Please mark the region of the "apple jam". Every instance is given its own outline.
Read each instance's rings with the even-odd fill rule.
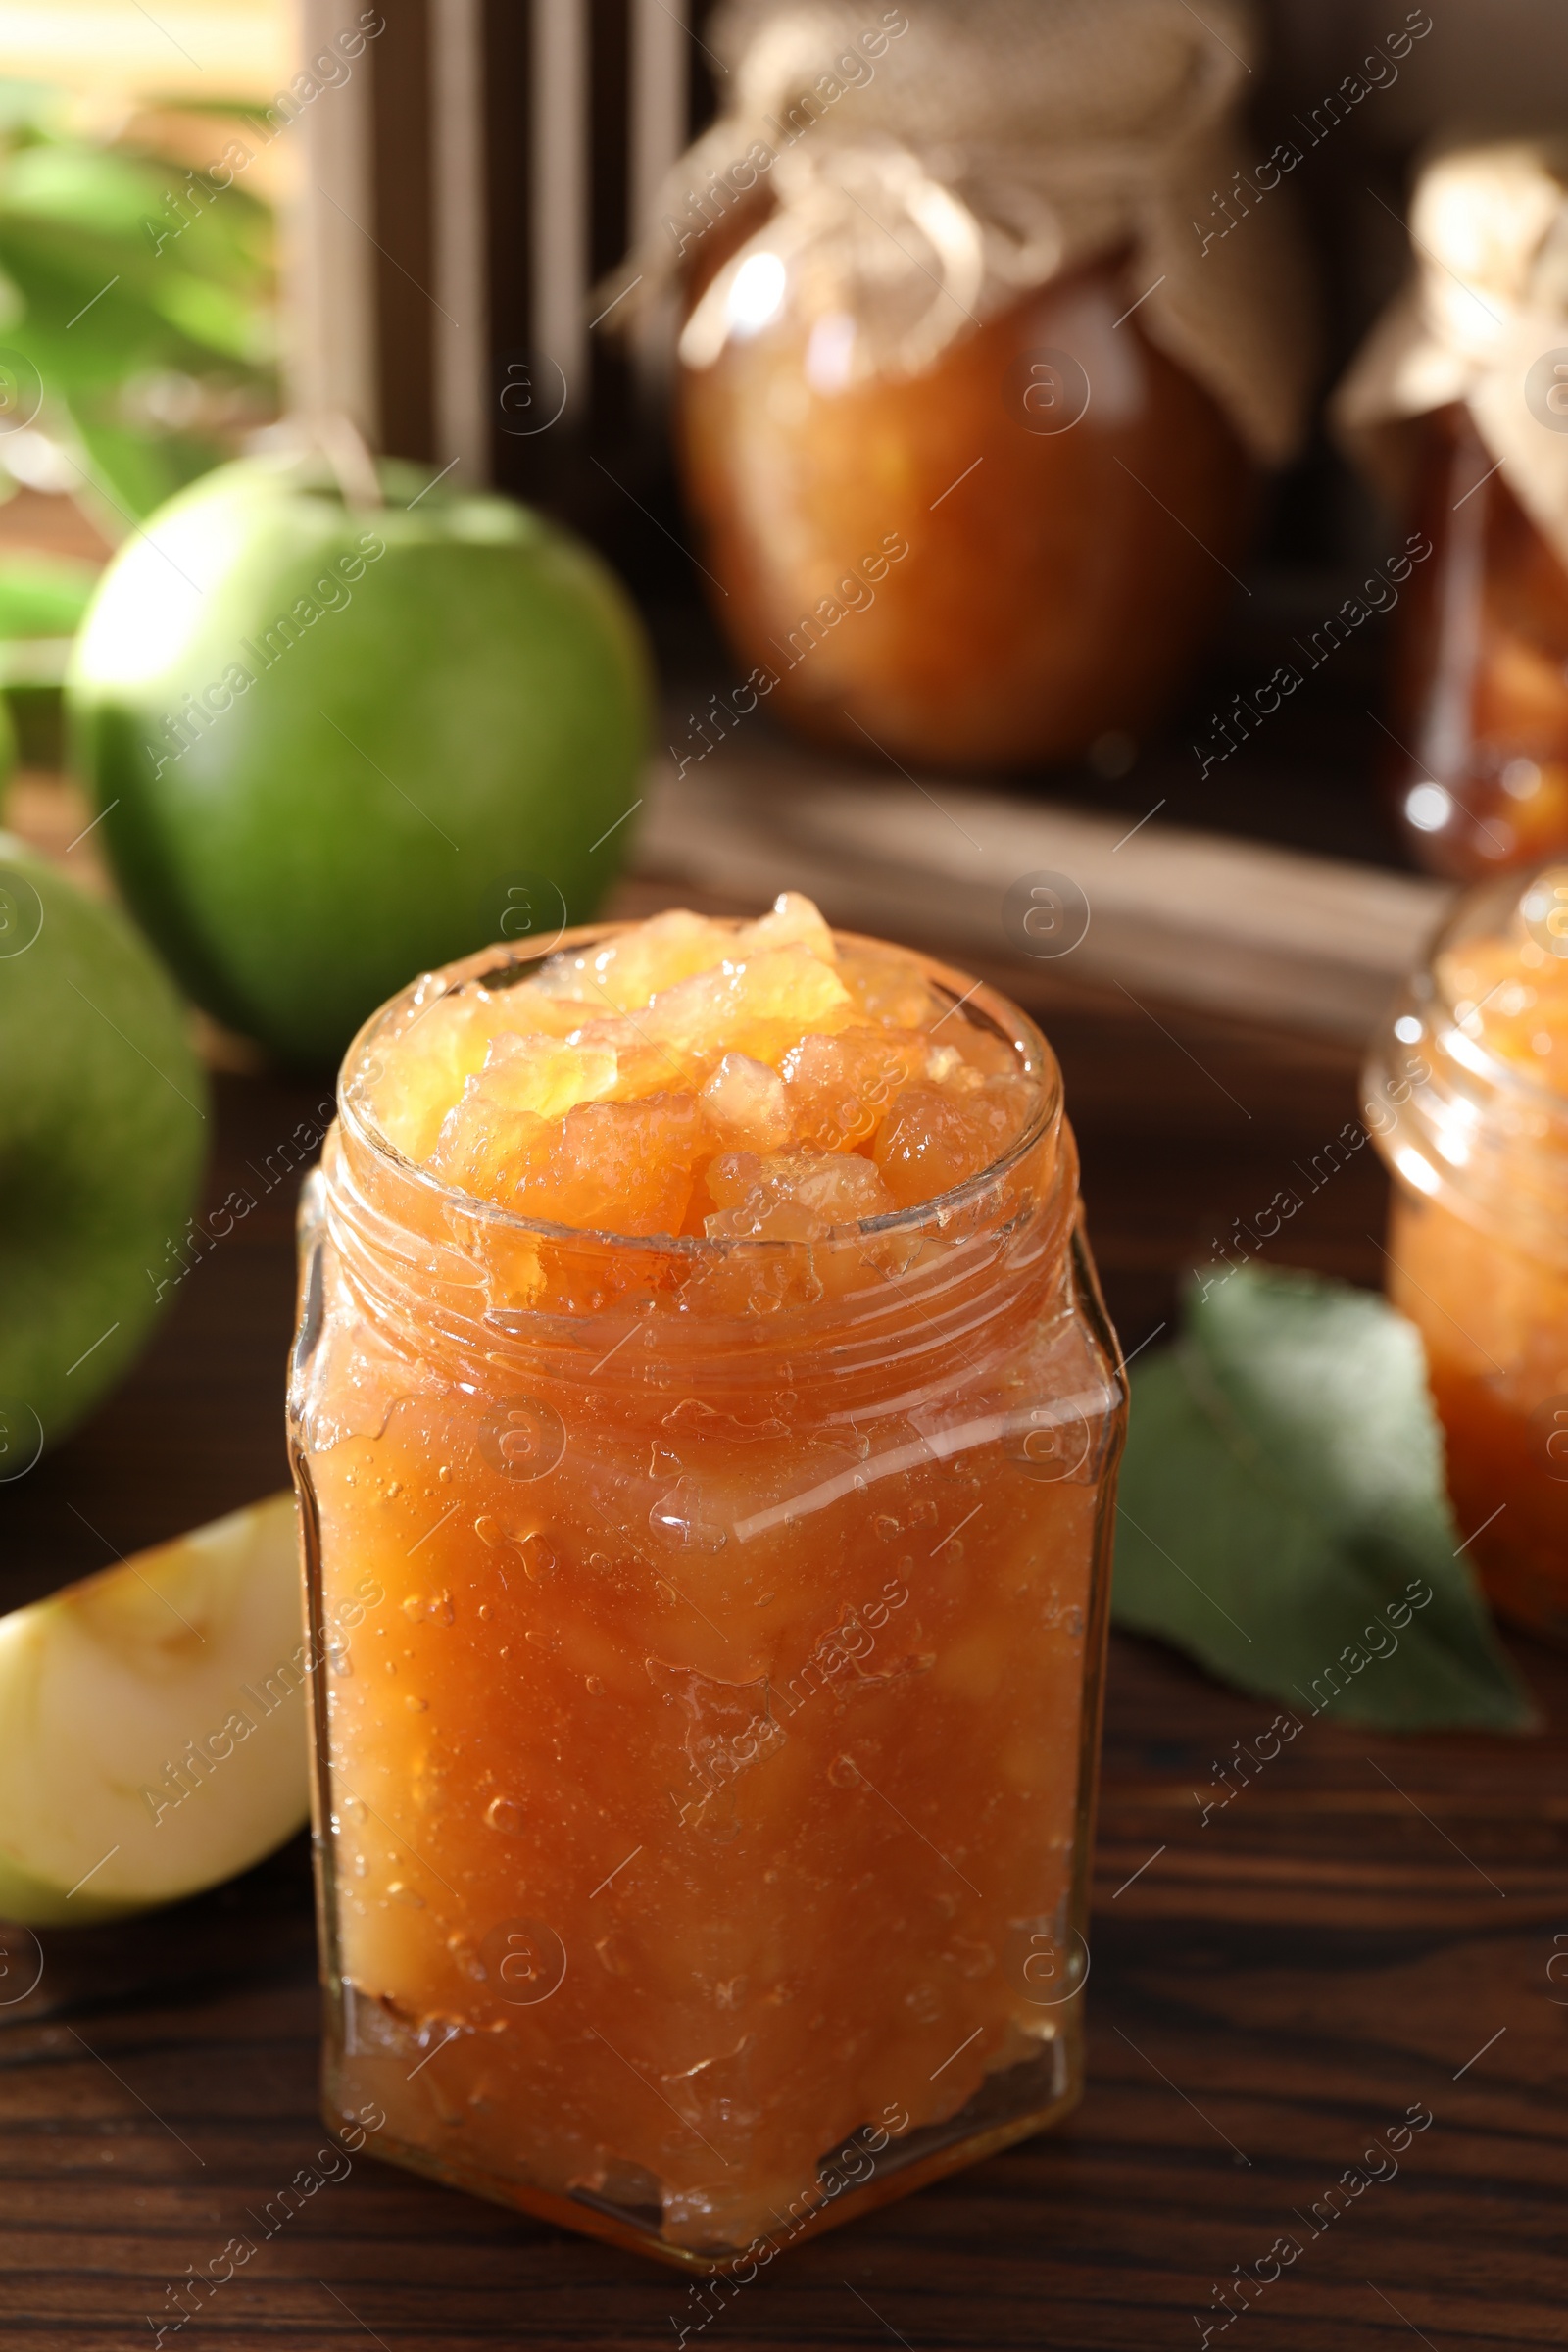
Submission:
[[[1116,255],[1035,289],[911,373],[851,374],[857,326],[850,313],[813,302],[808,274],[776,262],[780,297],[765,320],[678,371],[677,446],[688,504],[698,521],[715,619],[770,707],[812,737],[923,760],[1002,769],[1077,757],[1104,733],[1140,733],[1169,703],[1222,611],[1248,539],[1258,473],[1213,396],[1141,331]],[[752,221],[744,214],[707,239],[694,295]],[[753,252],[743,267],[765,288],[768,254]]]
[[[1423,1333],[1433,1396],[1446,1433],[1448,1485],[1457,1522],[1495,1607],[1556,1641],[1568,1640],[1568,866],[1547,866],[1532,877],[1499,879],[1468,896],[1401,1001],[1368,1069],[1368,1100],[1398,1106],[1379,1115],[1377,1141],[1396,1177],[1388,1251],[1388,1293]]]
[[[1086,1884],[1122,1382],[1081,1231],[1074,1147],[1050,1048],[1006,1001],[927,960],[827,930],[806,900],[744,926],[672,913],[641,926],[567,934],[547,957],[500,947],[418,981],[367,1025],[344,1062],[336,1123],[306,1202],[291,1423],[315,1622],[333,1629],[316,1698],[328,2115],[381,2101],[384,2154],[549,2219],[697,2268],[755,2266],[797,2237],[1042,2128],[1080,2095]],[[343,1614],[369,1574],[385,1601]]]

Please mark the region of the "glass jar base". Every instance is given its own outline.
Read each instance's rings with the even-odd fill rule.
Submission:
[[[1037,2058],[989,2077],[963,2108],[952,2117],[893,2140],[873,2159],[873,2173],[799,2212],[804,2196],[778,2217],[779,2229],[743,2246],[705,2248],[678,2244],[663,2234],[657,2206],[626,2206],[585,2189],[563,2194],[497,2172],[455,2151],[449,2154],[398,2135],[394,2120],[374,2137],[374,2154],[454,2187],[697,2276],[725,2277],[764,2267],[777,2253],[1059,2124],[1077,2105],[1084,2089],[1081,2039],[1071,2032],[1048,2043]],[[385,2105],[390,2087],[381,2062],[328,2056],[323,2086],[322,2117],[334,2132],[348,2128],[367,2101]],[[834,2163],[837,2150],[820,2160],[825,2174]],[[856,2155],[865,2160],[870,2152],[856,2138]]]

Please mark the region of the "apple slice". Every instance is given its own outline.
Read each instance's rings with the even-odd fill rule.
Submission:
[[[306,1662],[294,1497],[284,1493],[157,1546],[0,1619],[0,1916],[36,1926],[83,1924],[178,1900],[245,1870],[290,1837],[308,1817]]]

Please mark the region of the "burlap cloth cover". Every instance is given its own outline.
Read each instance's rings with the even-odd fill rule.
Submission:
[[[1410,208],[1414,278],[1375,326],[1332,400],[1335,428],[1375,478],[1399,497],[1409,492],[1413,447],[1409,420],[1450,403],[1463,402],[1504,480],[1563,562],[1568,564],[1568,139],[1455,145],[1434,155],[1419,172]]]
[[[682,359],[703,366],[723,346],[729,289],[752,252],[801,256],[814,273],[813,296],[836,274],[857,328],[854,374],[917,372],[973,326],[1078,263],[1127,247],[1124,285],[1144,331],[1213,394],[1256,459],[1279,464],[1298,447],[1305,422],[1314,349],[1310,290],[1282,192],[1235,205],[1230,234],[1214,199],[1262,155],[1240,141],[1237,109],[1258,42],[1248,0],[1204,0],[1200,18],[1179,0],[730,0],[705,37],[728,64],[727,110],[669,174],[657,209],[662,217],[614,281],[640,308],[674,276],[701,218],[690,202],[760,143],[774,158],[759,177],[780,208],[709,288],[682,336]],[[903,19],[907,24],[869,59],[861,41]]]

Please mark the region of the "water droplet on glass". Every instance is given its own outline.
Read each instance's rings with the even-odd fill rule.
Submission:
[[[457,1966],[463,1973],[477,1982],[483,1982],[485,1972],[476,1950],[466,1934],[462,1931],[455,1931],[446,1936],[446,1948]]]
[[[697,1481],[688,1475],[679,1479],[674,1487],[651,1507],[649,1522],[654,1533],[667,1542],[686,1548],[713,1551],[725,1546],[728,1532],[710,1517]]]
[[[487,1826],[504,1834],[513,1835],[520,1833],[525,1825],[525,1812],[522,1803],[514,1797],[502,1795],[492,1799],[486,1808],[484,1818]]]
[[[555,1574],[558,1564],[556,1553],[541,1531],[534,1531],[525,1537],[514,1540],[519,1544],[524,1567],[531,1582],[544,1582]]]

